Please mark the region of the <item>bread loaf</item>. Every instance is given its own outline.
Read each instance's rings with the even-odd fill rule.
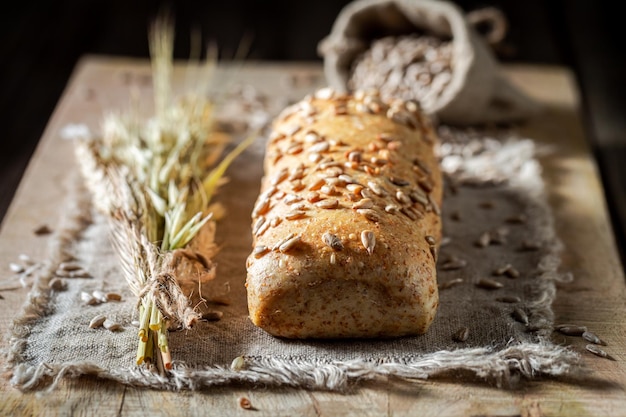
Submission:
[[[253,249],[247,260],[247,290],[249,314],[253,323],[273,335],[291,338],[315,338],[388,337],[425,333],[435,316],[438,305],[436,274],[436,255],[441,236],[442,177],[434,151],[437,139],[432,127],[415,102],[394,101],[384,102],[376,92],[357,92],[352,95],[340,95],[327,87],[286,109],[275,121],[267,145],[260,193],[252,213]]]

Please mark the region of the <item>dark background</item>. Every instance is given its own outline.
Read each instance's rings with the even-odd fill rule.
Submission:
[[[348,1],[231,0],[227,1],[123,1],[59,0],[45,2],[7,1],[0,18],[0,220],[6,211],[30,157],[63,90],[78,59],[85,54],[105,54],[148,58],[147,26],[163,7],[168,7],[176,22],[175,57],[185,59],[189,54],[189,34],[193,28],[200,29],[204,38],[216,40],[223,58],[231,57],[246,35],[253,41],[247,59],[285,61],[321,61],[316,51],[317,43],[330,32],[335,17]],[[501,61],[562,65],[570,67],[574,71],[583,99],[582,117],[587,136],[600,170],[619,247],[623,257],[626,237],[626,117],[622,114],[626,109],[626,67],[623,43],[626,20],[618,10],[620,2],[582,0],[460,1],[456,4],[467,11],[487,6],[497,6],[508,18],[507,52],[498,56]]]

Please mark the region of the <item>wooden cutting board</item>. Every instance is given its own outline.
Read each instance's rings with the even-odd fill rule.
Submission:
[[[518,65],[504,67],[511,80],[544,105],[544,113],[520,128],[521,133],[553,149],[541,159],[549,201],[554,213],[557,232],[564,245],[563,270],[572,271],[576,279],[570,284],[560,284],[554,308],[556,322],[586,325],[609,343],[606,349],[617,361],[611,361],[585,353],[583,340],[555,334],[555,342],[573,345],[580,353],[589,373],[564,380],[523,381],[515,390],[501,390],[478,382],[468,385],[449,380],[419,381],[412,385],[386,381],[370,383],[350,394],[342,394],[291,389],[227,387],[198,392],[175,393],[138,389],[92,378],[63,381],[55,391],[44,396],[16,391],[5,379],[0,379],[0,415],[20,416],[24,415],[173,416],[207,415],[304,416],[405,416],[551,416],[624,415],[626,407],[626,289],[623,270],[618,258],[597,169],[584,136],[580,120],[578,91],[568,68]],[[149,61],[90,56],[81,60],[39,144],[0,230],[0,267],[2,279],[11,277],[9,267],[23,252],[35,259],[45,259],[46,238],[32,232],[43,224],[53,228],[60,216],[61,202],[66,191],[65,180],[75,167],[71,143],[60,138],[61,129],[71,123],[84,123],[96,129],[105,110],[125,108],[129,102],[129,84],[140,98],[149,93]],[[259,91],[274,97],[284,97],[286,102],[300,98],[323,80],[321,65],[316,63],[277,63],[250,62],[221,70],[238,83],[251,85]],[[0,288],[16,287],[0,291],[0,307],[5,313],[0,319],[0,332],[6,335],[13,319],[19,312],[28,292],[17,283],[9,285],[5,281]],[[241,396],[249,399],[256,411],[244,410],[238,405]],[[179,66],[174,73],[175,81],[182,85],[185,75]],[[8,345],[8,340],[2,340],[2,349]]]

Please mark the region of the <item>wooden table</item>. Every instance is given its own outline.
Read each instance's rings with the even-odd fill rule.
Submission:
[[[515,390],[502,390],[479,384],[462,384],[451,380],[419,382],[409,386],[388,381],[367,384],[350,395],[299,390],[240,387],[223,387],[200,392],[165,392],[140,389],[89,378],[65,381],[53,392],[43,397],[17,391],[4,379],[0,380],[0,415],[120,415],[187,416],[191,415],[326,416],[334,415],[353,416],[431,416],[583,416],[592,415],[617,416],[626,414],[626,289],[623,270],[618,258],[600,181],[579,121],[579,99],[571,73],[566,68],[535,66],[507,66],[506,71],[512,80],[546,106],[543,114],[520,128],[521,133],[553,147],[554,152],[541,158],[550,203],[554,211],[557,232],[564,244],[563,269],[573,271],[574,283],[560,285],[554,308],[557,322],[570,322],[587,326],[608,341],[607,349],[617,361],[600,358],[584,352],[584,342],[554,334],[557,341],[565,340],[581,351],[583,360],[591,372],[587,375],[568,379],[524,382]],[[32,234],[35,227],[44,224],[54,225],[61,214],[59,204],[65,192],[64,181],[74,168],[71,142],[59,139],[60,129],[70,123],[83,123],[96,128],[105,109],[123,108],[128,102],[128,82],[133,79],[140,89],[150,73],[148,62],[104,57],[85,57],[78,66],[51,120],[25,175],[0,231],[0,267],[5,272],[22,252],[39,259],[45,258],[46,239]],[[293,80],[323,80],[318,63],[273,64],[251,62],[238,69],[236,80],[270,94],[299,99],[313,87],[310,83],[293,84]],[[7,313],[0,318],[0,330],[4,336],[26,297],[27,288],[0,292],[0,308]],[[257,411],[239,408],[238,398],[248,397]],[[183,75],[179,67],[174,76],[180,81]]]

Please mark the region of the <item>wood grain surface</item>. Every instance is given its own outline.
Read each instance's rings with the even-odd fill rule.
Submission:
[[[573,283],[560,284],[554,308],[556,321],[585,325],[609,343],[606,349],[616,360],[612,361],[585,353],[583,340],[554,333],[555,342],[571,345],[580,352],[587,372],[562,380],[521,381],[514,389],[497,389],[478,380],[474,383],[459,383],[453,379],[408,383],[389,380],[366,384],[347,394],[244,386],[232,386],[196,392],[166,392],[128,387],[89,377],[65,380],[52,392],[42,395],[21,392],[11,387],[6,378],[0,379],[0,416],[145,416],[241,415],[270,416],[557,416],[624,416],[626,404],[626,288],[600,181],[579,119],[579,99],[570,71],[559,66],[506,66],[507,75],[518,85],[544,104],[544,113],[518,129],[551,150],[541,157],[547,194],[554,213],[557,232],[564,245],[562,269],[574,273]],[[138,86],[150,73],[149,62],[88,55],[79,64],[37,148],[0,230],[0,265],[3,281],[0,292],[0,333],[7,336],[13,318],[18,314],[29,292],[17,283],[7,283],[9,265],[23,252],[35,259],[45,259],[47,238],[34,235],[33,230],[44,223],[53,228],[61,215],[59,202],[66,191],[66,180],[74,168],[71,144],[60,139],[59,131],[69,123],[83,123],[96,128],[104,111],[128,105],[128,79],[138,80]],[[264,93],[298,99],[311,89],[310,85],[293,86],[294,74],[301,78],[323,80],[319,64],[298,63],[272,64],[250,62],[236,71],[237,80],[254,86]],[[249,398],[254,410],[245,410],[238,405],[241,397]],[[182,83],[184,73],[178,67],[174,78]],[[6,348],[9,342],[4,336],[1,347]]]

